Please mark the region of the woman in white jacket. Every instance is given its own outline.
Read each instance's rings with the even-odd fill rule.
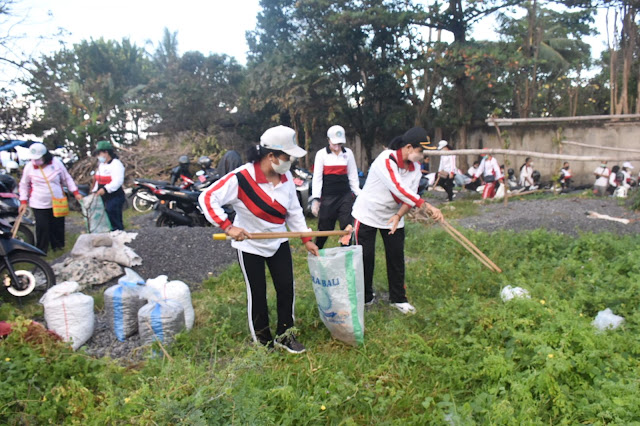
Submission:
[[[375,249],[376,234],[380,231],[385,249],[390,304],[405,314],[416,312],[415,308],[408,301],[406,296],[404,246],[405,237],[403,216],[413,207],[423,208],[436,221],[443,219],[440,210],[425,202],[417,193],[421,173],[420,164],[423,148],[428,145],[426,129],[416,127],[408,131],[401,137],[395,138],[391,143],[388,150],[383,151],[372,164],[364,187],[354,204],[352,215],[355,220],[355,242],[363,247],[365,290],[365,303],[369,305],[375,302],[375,294],[373,286],[373,276],[376,256]]]

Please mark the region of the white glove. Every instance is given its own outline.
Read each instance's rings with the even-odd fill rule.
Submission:
[[[318,217],[320,205],[320,201],[318,199],[314,199],[312,202],[311,209],[311,213],[312,213],[314,217]]]

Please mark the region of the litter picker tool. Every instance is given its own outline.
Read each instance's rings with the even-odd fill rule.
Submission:
[[[331,236],[343,236],[350,235],[352,231],[346,230],[336,230],[332,231],[319,231],[297,232],[277,232],[255,233],[250,233],[251,239],[267,239],[290,238],[318,237]],[[217,241],[222,240],[230,240],[232,238],[223,233],[213,234],[213,239]]]

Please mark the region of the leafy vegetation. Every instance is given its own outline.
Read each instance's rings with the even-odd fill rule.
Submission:
[[[543,423],[552,424],[628,424],[640,418],[638,322],[640,237],[603,234],[570,238],[540,230],[522,233],[503,232],[492,234],[464,232],[506,272],[495,275],[482,267],[440,229],[409,224],[406,250],[408,297],[419,313],[405,317],[382,302],[367,310],[365,344],[355,349],[332,340],[319,319],[308,275],[305,252],[298,242],[293,245],[297,288],[296,311],[298,334],[309,350],[301,357],[257,348],[250,343],[246,315],[245,285],[237,264],[203,284],[203,289],[195,293],[196,327],[189,333],[182,334],[169,349],[172,360],[162,357],[158,348],[150,350],[147,362],[124,367],[108,359],[94,359],[56,343],[35,344],[26,342],[24,320],[17,319],[19,329],[0,344],[0,369],[4,382],[0,395],[0,422],[5,423],[172,423],[205,424],[238,423],[265,424],[333,423],[350,424],[390,423],[521,424]],[[607,307],[627,320],[621,329],[598,334],[590,323],[597,312]],[[529,289],[532,298],[503,303],[498,296],[502,287],[508,284]],[[384,261],[378,262],[375,278],[378,291],[385,291]],[[275,313],[275,296],[270,288],[269,300]]]

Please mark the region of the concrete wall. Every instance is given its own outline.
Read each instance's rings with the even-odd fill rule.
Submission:
[[[625,158],[624,153],[620,152],[553,143],[560,135],[563,140],[579,142],[591,145],[624,148],[640,149],[640,121],[637,117],[623,121],[610,119],[606,116],[588,121],[559,121],[551,123],[514,123],[510,125],[499,125],[504,139],[508,137],[510,144],[509,149],[573,155],[605,156]],[[469,148],[500,148],[495,127],[487,125],[470,131]],[[590,184],[594,182],[593,172],[600,162],[578,161],[571,161],[570,165],[577,184]],[[548,181],[562,166],[563,160],[533,159],[535,169],[541,172],[543,181]],[[519,168],[524,161],[525,157],[497,155],[501,165],[508,161],[510,167],[514,168],[519,177]],[[635,168],[632,172],[635,178],[640,170],[640,161],[632,162]],[[615,162],[609,161],[609,168],[617,164],[621,165],[623,161]],[[464,163],[458,166],[464,169]]]

